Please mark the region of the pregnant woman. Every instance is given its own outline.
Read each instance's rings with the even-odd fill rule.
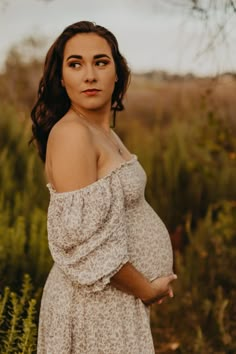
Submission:
[[[117,40],[112,33],[103,27],[87,21],[81,21],[67,27],[51,46],[46,57],[43,75],[39,85],[38,99],[31,113],[33,123],[32,129],[40,157],[45,164],[45,173],[50,194],[47,225],[49,247],[54,263],[44,287],[40,310],[37,354],[154,354],[154,348],[150,325],[150,304],[156,302],[160,304],[165,298],[173,296],[171,284],[176,277],[172,270],[173,258],[169,235],[163,223],[144,197],[147,176],[136,155],[128,150],[114,130],[116,112],[123,109],[123,98],[129,82],[130,73],[126,61],[119,51]],[[113,127],[109,127],[111,112],[113,113]]]

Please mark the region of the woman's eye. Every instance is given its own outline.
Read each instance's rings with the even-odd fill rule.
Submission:
[[[80,63],[76,62],[73,62],[69,64],[69,67],[75,68],[79,68],[80,67]]]
[[[97,64],[96,65],[100,66],[104,66],[108,64],[108,61],[99,61],[95,63]]]

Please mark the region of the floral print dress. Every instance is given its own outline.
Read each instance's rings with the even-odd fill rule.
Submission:
[[[145,306],[140,299],[115,288],[110,283],[110,278],[128,261],[150,281],[161,276],[172,274],[173,260],[172,248],[168,232],[162,221],[145,199],[145,189],[147,176],[138,159],[137,155],[133,154],[131,159],[122,163],[121,165],[104,177],[85,187],[77,190],[58,193],[49,182],[47,186],[50,193],[47,224],[49,247],[54,263],[44,287],[40,310],[37,354],[155,354],[150,324],[150,307]]]

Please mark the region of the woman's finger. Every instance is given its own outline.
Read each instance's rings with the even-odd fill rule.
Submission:
[[[172,297],[174,296],[173,290],[171,286],[169,289],[169,296]]]
[[[172,281],[177,279],[177,275],[175,274],[171,274],[169,277],[169,281],[172,282]]]

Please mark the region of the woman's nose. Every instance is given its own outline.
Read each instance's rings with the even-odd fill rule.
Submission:
[[[88,82],[93,82],[97,80],[95,68],[91,65],[89,65],[86,67],[85,74],[85,81]]]

